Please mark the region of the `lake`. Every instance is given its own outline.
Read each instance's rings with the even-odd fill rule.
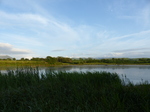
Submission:
[[[150,82],[150,65],[75,65],[77,66],[74,65],[70,66],[62,66],[52,67],[46,68],[46,70],[57,71],[61,71],[72,72],[76,71],[77,72],[84,72],[91,71],[89,72],[100,71],[104,71],[113,73],[117,73],[120,77],[121,79],[125,77],[126,76],[131,82],[135,84],[138,83],[143,82],[141,81],[146,81]]]
[[[70,66],[64,66],[48,67],[41,67],[39,68],[40,72],[44,73],[44,72],[48,70],[55,71],[59,71],[74,72],[74,71],[77,72],[87,72],[87,71],[91,72],[100,71],[98,72],[104,71],[113,73],[117,73],[120,77],[122,79],[126,76],[131,82],[135,84],[138,83],[143,82],[141,81],[146,81],[150,82],[150,65],[70,65],[72,66],[68,65]],[[1,70],[1,72],[5,73],[7,71],[5,70]]]

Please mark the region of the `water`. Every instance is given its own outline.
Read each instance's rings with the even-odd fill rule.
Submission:
[[[84,72],[91,71],[89,72],[100,71],[98,72],[104,71],[113,73],[117,73],[120,77],[121,78],[125,78],[122,76],[126,76],[131,82],[135,84],[138,83],[142,82],[147,81],[150,83],[150,65],[74,65],[70,66],[62,66],[52,67],[48,67],[38,68],[40,69],[40,73],[43,73],[48,70],[55,71],[59,71],[74,72],[74,71],[77,72]],[[2,73],[6,73],[8,71],[4,70],[1,70]]]
[[[46,70],[56,71],[60,71],[75,72],[73,71],[80,72],[84,72],[91,71],[89,72],[100,71],[98,72],[104,71],[113,73],[117,73],[120,77],[120,78],[124,78],[126,76],[132,83],[136,84],[138,83],[147,81],[150,82],[150,65],[81,65],[83,66],[78,65],[76,66],[68,66],[52,67],[46,68]]]

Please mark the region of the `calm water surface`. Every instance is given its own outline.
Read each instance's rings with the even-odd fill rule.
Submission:
[[[75,66],[66,66],[54,67],[44,68],[47,70],[57,71],[61,71],[74,72],[74,71],[79,72],[84,72],[91,71],[89,72],[100,71],[104,71],[113,73],[117,73],[120,77],[121,78],[123,78],[123,76],[126,76],[130,81],[134,83],[134,84],[139,83],[143,81],[148,81],[150,84],[150,65],[80,65],[82,66],[79,65]]]

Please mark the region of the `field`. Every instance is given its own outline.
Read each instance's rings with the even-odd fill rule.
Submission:
[[[38,68],[20,68],[13,71],[8,69],[7,73],[0,73],[0,111],[3,112],[150,112],[150,85],[146,82],[138,85],[134,85],[131,83],[125,84],[125,80],[121,80],[116,73],[98,72],[93,73],[89,72],[83,73],[85,72],[74,72],[70,73],[66,72],[56,72],[48,71],[44,74],[40,74]]]

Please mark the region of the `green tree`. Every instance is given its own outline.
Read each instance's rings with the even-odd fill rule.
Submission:
[[[72,59],[70,58],[60,57],[56,58],[58,59],[58,62],[65,63],[72,63]]]
[[[51,57],[52,56],[47,56],[45,60],[47,62],[51,64],[55,64],[57,62],[57,58]]]
[[[23,61],[26,59],[22,58],[19,60]]]
[[[13,60],[16,60],[16,58],[13,58]]]

